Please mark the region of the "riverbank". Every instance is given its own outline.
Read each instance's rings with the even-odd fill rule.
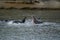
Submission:
[[[31,8],[29,7],[17,8],[12,7],[8,8],[1,7],[0,9],[4,9],[9,10],[15,9],[18,10],[16,9],[21,10],[60,10],[60,8],[37,8],[35,7]]]
[[[57,10],[55,9],[60,10],[60,6],[57,4],[58,5],[54,5],[46,3],[41,2],[37,3],[33,2],[34,3],[24,2],[26,3],[22,2],[1,2],[0,4],[0,8],[9,8],[7,9],[11,8],[12,10],[12,8],[21,9],[43,9],[47,10],[45,9],[49,10],[47,9],[52,10]]]
[[[60,10],[60,7],[48,7],[48,5],[44,5],[40,3],[30,3],[18,2],[1,2],[0,7],[0,9],[8,9],[6,10],[10,9],[8,10],[13,9],[21,9],[19,10],[23,9],[21,10],[27,10],[25,9],[30,10]]]

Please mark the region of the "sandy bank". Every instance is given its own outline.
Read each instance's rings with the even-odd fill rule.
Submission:
[[[26,7],[31,8],[60,8],[60,3],[58,2],[54,2],[50,3],[52,2],[48,3],[50,2],[46,2],[34,3],[30,3],[18,2],[0,2],[0,9],[1,7],[8,8],[12,7],[15,8],[26,8],[24,7],[28,8]]]

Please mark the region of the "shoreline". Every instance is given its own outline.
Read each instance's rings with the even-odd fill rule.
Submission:
[[[60,10],[60,8],[40,8],[32,7],[34,8],[29,7],[17,8],[12,7],[8,8],[0,7],[0,9],[4,9],[9,10],[15,9],[18,10],[16,9],[21,10]]]

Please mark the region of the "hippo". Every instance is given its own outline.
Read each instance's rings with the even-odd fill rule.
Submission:
[[[36,24],[44,23],[43,22],[38,20],[38,19],[33,16],[33,22]]]
[[[22,21],[18,20],[14,20],[13,23],[24,23],[26,19],[26,17],[24,17]]]

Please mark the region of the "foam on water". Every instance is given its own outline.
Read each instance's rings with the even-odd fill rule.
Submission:
[[[55,25],[56,26],[58,24],[51,22],[45,22],[38,24],[34,24],[32,19],[29,19],[24,22],[26,23],[13,23],[14,20],[8,21],[9,22],[4,22],[6,25],[11,26],[29,26],[27,27],[37,25],[41,26],[45,25],[49,26],[50,25]],[[1,20],[0,23],[3,23]]]
[[[23,26],[29,26],[33,25],[33,22],[29,19],[28,21],[27,19],[25,23],[13,23],[13,20],[8,22],[7,21],[7,25],[13,26],[11,25],[17,26],[17,25],[21,26],[25,25]]]
[[[23,26],[28,26],[39,25],[39,26],[46,25],[56,25],[56,23],[50,22],[45,22],[38,24],[34,24],[32,20],[30,18],[28,21],[27,19],[25,23],[13,23],[13,21],[11,21],[7,22],[7,25],[13,26],[11,25],[17,26],[17,25],[21,26],[25,25]]]

